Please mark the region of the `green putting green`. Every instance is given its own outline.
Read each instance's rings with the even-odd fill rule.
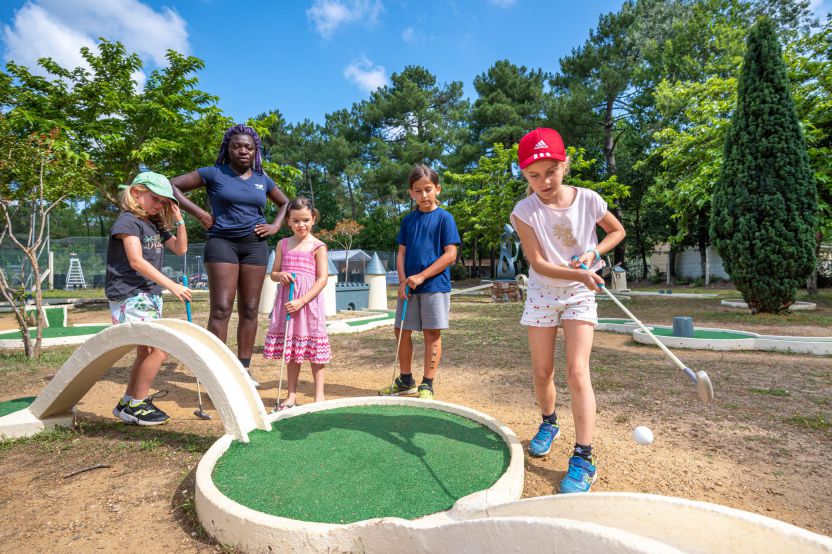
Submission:
[[[636,323],[633,320],[620,318],[599,318],[599,323],[622,324],[632,324]]]
[[[415,518],[449,509],[460,498],[491,487],[506,471],[510,458],[509,448],[500,435],[472,420],[439,410],[396,405],[370,405],[340,408],[305,414],[275,422],[272,432],[256,431],[249,433],[249,444],[234,442],[218,461],[213,472],[214,483],[222,493],[239,504],[264,513],[298,520],[328,523],[349,523],[379,517]]]
[[[693,337],[689,338],[700,339],[721,339],[723,340],[730,339],[734,340],[739,339],[750,339],[755,337],[748,334],[740,332],[706,330],[694,329]],[[654,335],[661,336],[673,336],[672,332],[672,328],[654,328],[652,331]]]
[[[375,322],[391,319],[395,317],[395,313],[396,312],[392,311],[385,314],[375,318],[357,321],[346,321],[346,324],[350,326],[360,326]]]
[[[93,335],[111,326],[109,325],[93,325],[89,326],[53,327],[47,327],[43,329],[43,338],[54,338],[72,336],[89,335]],[[0,333],[0,340],[19,340],[23,337],[19,330]],[[36,330],[30,329],[29,334],[32,339],[36,338]]]
[[[23,397],[7,401],[0,402],[0,417],[10,414],[28,407],[34,401],[36,397]]]

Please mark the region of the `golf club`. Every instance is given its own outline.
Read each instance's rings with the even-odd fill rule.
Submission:
[[[287,346],[288,342],[288,328],[290,319],[290,315],[287,310],[286,317],[286,321],[284,329],[284,339],[283,350],[281,358],[281,363],[275,408],[274,408],[273,412],[279,411],[280,407],[280,398],[282,385],[282,381],[285,364]],[[292,273],[293,282],[291,280],[289,290],[288,299],[289,303],[293,300],[294,290],[294,279],[296,278],[296,274]]]
[[[405,292],[406,296],[403,302],[401,318],[401,324],[399,328],[399,334],[397,342],[397,346],[392,378],[391,392],[392,394],[392,387],[395,387],[396,372],[399,370],[399,350],[404,329],[403,328],[409,298],[407,296],[410,292],[410,287],[406,284]]]
[[[212,419],[212,416],[204,412],[201,394],[201,386],[198,378],[196,378],[198,397],[198,409],[194,411],[194,415],[198,418],[204,420],[208,420]],[[185,305],[188,322],[192,322],[191,302],[186,300]],[[188,276],[182,275],[183,284],[187,289],[188,285]]]
[[[696,385],[698,396],[703,402],[708,403],[714,399],[714,392],[712,384],[707,374],[704,370],[699,370],[695,372],[687,366],[681,361],[645,326],[606,288],[605,284],[601,283],[597,286],[602,289],[610,299],[614,301],[622,311],[640,327],[653,341],[691,380]],[[586,265],[581,262],[580,267],[583,269],[588,269]],[[574,261],[579,257],[573,257]]]

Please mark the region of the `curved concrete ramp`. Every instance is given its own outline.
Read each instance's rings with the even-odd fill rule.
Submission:
[[[777,554],[786,552],[815,553],[832,553],[832,539],[771,518],[719,505],[679,498],[645,494],[609,492],[580,495],[561,495],[532,498],[490,507],[475,516],[482,519],[501,518],[565,518],[623,531],[651,539],[686,552],[697,553],[728,552],[734,553]]]
[[[92,337],[74,352],[28,409],[33,417],[42,421],[70,414],[72,409],[108,369],[138,345],[146,345],[160,348],[179,360],[199,379],[218,411],[225,427],[225,432],[241,442],[248,442],[248,432],[254,429],[270,430],[263,404],[236,357],[217,337],[200,327],[185,321],[170,319],[163,319],[150,322],[132,322],[113,326]],[[0,421],[0,435],[5,434]]]

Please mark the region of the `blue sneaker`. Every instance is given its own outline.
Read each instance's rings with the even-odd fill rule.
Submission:
[[[550,452],[552,444],[559,434],[559,426],[544,421],[540,424],[538,432],[530,442],[527,450],[529,454],[536,457],[540,457],[544,456]]]
[[[581,493],[588,492],[597,477],[597,471],[594,458],[592,463],[579,456],[573,455],[569,461],[569,467],[566,475],[561,481],[559,485],[559,493]]]

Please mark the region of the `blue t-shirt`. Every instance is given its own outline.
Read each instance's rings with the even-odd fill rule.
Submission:
[[[413,211],[403,218],[397,238],[397,243],[405,247],[405,272],[407,277],[417,274],[431,265],[444,254],[444,247],[461,242],[455,222],[452,215],[444,209],[438,207],[431,212]],[[423,284],[416,288],[412,293],[445,292],[451,292],[450,275],[450,270],[447,266],[444,271],[425,280]]]
[[[258,224],[265,223],[264,211],[267,201],[267,195],[276,185],[272,179],[264,173],[252,173],[250,177],[243,179],[227,165],[216,165],[197,169],[197,171],[205,183],[212,213],[215,221],[213,226],[207,231],[208,237],[238,238],[250,235]]]
[[[164,251],[164,245],[172,236],[167,230],[161,229],[151,222],[140,218],[128,211],[122,211],[111,228],[108,244],[107,263],[105,282],[105,294],[109,300],[119,302],[143,292],[156,295],[162,294],[162,287],[150,279],[139,273],[131,267],[122,240],[115,237],[122,234],[138,237],[141,242],[143,259],[151,263],[156,270],[162,271]]]

